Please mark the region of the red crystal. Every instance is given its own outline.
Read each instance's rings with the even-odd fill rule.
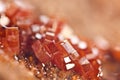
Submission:
[[[55,40],[55,33],[53,32],[46,32],[45,35],[45,39],[49,41],[51,41]]]
[[[113,55],[114,59],[118,61],[119,63],[120,61],[120,46],[115,46],[112,50],[111,54]]]
[[[92,59],[94,60],[90,60],[90,62],[94,69],[94,74],[97,75],[98,75],[99,71],[99,69],[100,65],[96,59]]]
[[[1,47],[2,48],[6,51],[4,52],[9,54],[8,55],[12,56],[19,53],[19,46],[20,48],[19,41],[19,32],[18,27],[0,27],[0,41],[1,45],[0,43]]]
[[[53,58],[52,63],[58,67],[58,68],[62,70],[66,70],[64,60],[65,55],[61,52],[56,52],[53,56]]]
[[[65,66],[64,57],[68,56],[68,55],[61,45],[63,43],[57,43],[55,44],[58,50],[59,51],[56,51],[53,55],[53,60],[52,60],[55,65],[60,68],[60,69],[65,70]]]
[[[58,50],[54,42],[51,42],[45,45],[46,52],[47,50],[48,52],[48,53],[52,55],[56,53]]]
[[[19,53],[19,46],[20,48],[19,43],[19,32],[18,27],[7,27],[6,30],[6,40],[7,46],[5,47],[10,48],[7,50],[10,50],[10,55],[14,55]]]
[[[11,5],[10,3],[6,11],[6,15],[11,18],[18,12],[20,8],[15,4],[13,2]]]
[[[4,28],[0,26],[0,48],[3,48],[5,45],[5,28]]]
[[[50,61],[50,55],[49,54],[42,45],[40,41],[38,40],[34,42],[32,46],[34,52],[36,56],[41,62],[46,63]]]

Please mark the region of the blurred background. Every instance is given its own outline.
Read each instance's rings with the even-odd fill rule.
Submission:
[[[110,41],[110,43],[115,44],[120,44],[120,10],[119,0],[25,0],[27,1],[34,6],[35,6],[36,12],[40,14],[54,15],[60,17],[65,18],[70,26],[72,27],[77,34],[85,36],[92,39],[93,38],[97,36],[101,36],[104,37]]]
[[[97,36],[101,36],[105,38],[110,41],[111,44],[112,42],[112,45],[120,45],[120,36],[119,38],[120,32],[120,9],[119,0],[24,0],[22,1],[27,2],[34,6],[35,10],[36,10],[35,13],[41,14],[45,14],[51,16],[55,15],[56,16],[62,18],[64,18],[68,23],[74,30],[78,35],[81,35],[91,39],[95,38]],[[14,1],[12,0],[4,0],[7,1]],[[19,0],[21,1],[23,0]]]

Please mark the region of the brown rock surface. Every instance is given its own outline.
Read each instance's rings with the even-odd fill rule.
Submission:
[[[33,74],[33,73],[27,70],[23,64],[20,64],[17,62],[9,59],[8,56],[4,55],[1,54],[0,57],[0,80],[37,80]]]

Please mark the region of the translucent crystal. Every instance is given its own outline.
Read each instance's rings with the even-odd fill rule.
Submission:
[[[39,40],[38,40],[34,42],[32,46],[32,48],[36,56],[42,63],[46,63],[50,61],[50,57],[51,57],[49,54],[44,48]]]
[[[9,55],[14,55],[19,53],[19,46],[20,48],[19,41],[19,32],[18,27],[8,27],[5,29],[6,33],[6,47],[9,49],[7,50],[11,52],[8,52],[11,54]]]

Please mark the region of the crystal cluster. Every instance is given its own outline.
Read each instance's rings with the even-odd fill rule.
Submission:
[[[66,71],[70,70],[77,73],[81,76],[83,80],[99,80],[100,74],[100,66],[101,62],[99,57],[101,54],[102,53],[106,52],[100,48],[94,43],[86,39],[82,38],[81,39],[76,35],[74,33],[71,29],[65,22],[53,17],[49,17],[44,15],[41,15],[38,17],[33,13],[31,8],[29,9],[23,6],[25,5],[20,5],[20,3],[16,2],[16,3],[1,7],[2,8],[0,14],[0,53],[6,53],[10,55],[11,56],[13,56],[17,54],[24,54],[33,53],[39,61],[39,62],[44,64],[45,65],[48,63],[52,63],[54,67],[55,66],[56,66],[60,69]]]

